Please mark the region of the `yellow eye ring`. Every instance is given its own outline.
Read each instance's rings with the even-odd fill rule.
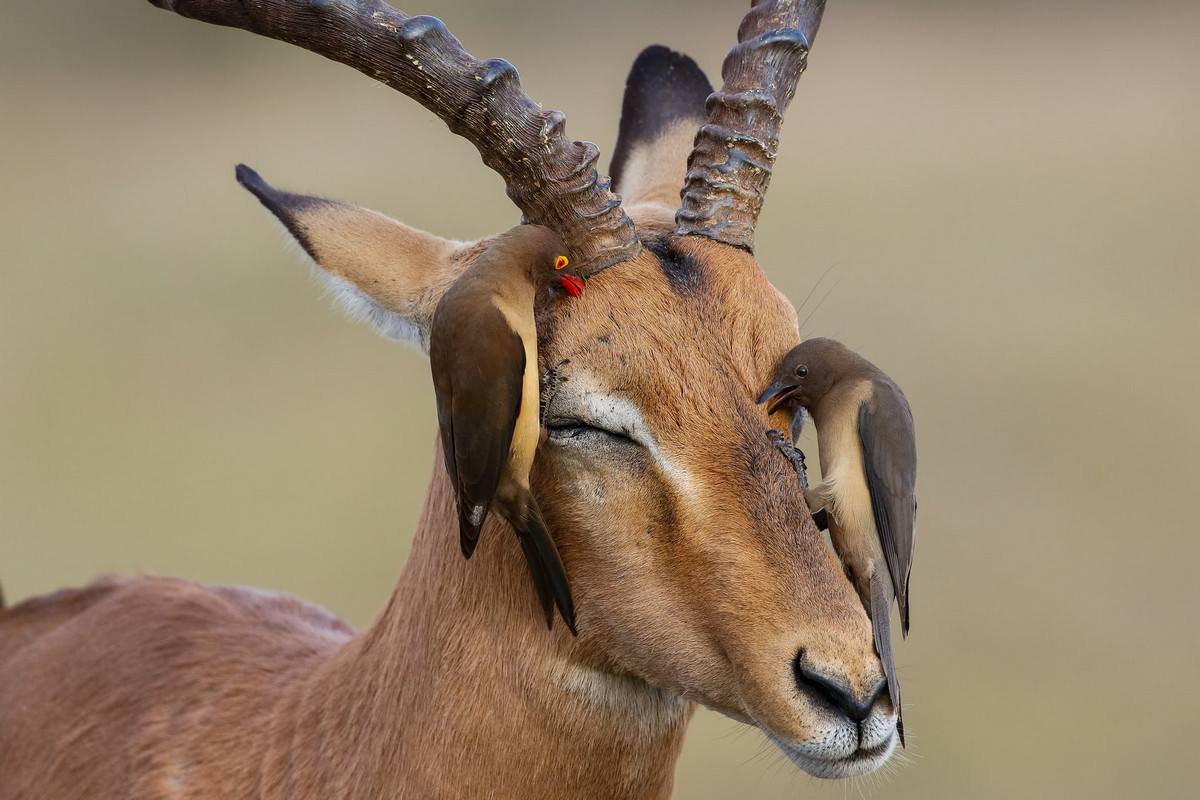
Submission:
[[[555,270],[560,270],[566,267],[569,262],[568,258],[564,255],[561,255],[556,258],[554,266]]]

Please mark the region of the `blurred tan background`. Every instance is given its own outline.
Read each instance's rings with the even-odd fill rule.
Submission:
[[[826,783],[799,774],[756,733],[706,712],[698,716],[678,772],[678,798],[1194,797],[1200,708],[1200,538],[1197,534],[1200,254],[1200,5],[1192,2],[832,2],[784,131],[781,157],[758,233],[758,256],[773,280],[798,304],[830,268],[801,317],[839,280],[803,331],[839,337],[887,369],[907,391],[918,422],[920,511],[911,638],[898,646],[910,739],[906,763],[852,783]],[[473,149],[417,105],[350,70],[282,44],[185,20],[135,0],[5,3],[0,45],[0,576],[11,601],[112,571],[162,573],[281,589],[317,601],[361,626],[381,607],[401,567],[433,457],[433,397],[423,357],[339,316],[232,173],[242,160],[279,185],[351,200],[445,235],[469,238],[508,228],[519,216]],[[532,98],[568,113],[570,133],[611,152],[626,69],[642,46],[659,41],[694,55],[714,79],[745,7],[742,2],[547,2],[429,0],[403,8],[442,16],[474,55],[514,61]]]

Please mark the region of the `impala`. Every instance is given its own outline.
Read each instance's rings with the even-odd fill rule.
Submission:
[[[111,579],[22,602],[0,614],[0,798],[486,798],[659,798],[671,795],[676,760],[696,702],[760,729],[800,768],[821,777],[853,776],[879,768],[896,748],[896,723],[864,608],[806,511],[797,476],[766,433],[789,424],[754,403],[780,357],[800,340],[794,309],[767,280],[753,255],[754,227],[775,159],[779,128],[821,19],[823,1],[756,0],[742,23],[716,93],[691,59],[658,46],[642,52],[629,76],[610,179],[598,172],[596,146],[567,139],[562,115],[531,102],[507,61],[475,61],[437,19],[403,14],[377,0],[151,0],[179,14],[284,40],[352,66],[419,101],[478,148],[528,222],[552,228],[567,244],[572,265],[588,278],[586,294],[566,302],[540,295],[537,308],[539,373],[561,364],[561,379],[548,401],[531,484],[567,570],[577,607],[578,636],[561,624],[548,631],[519,548],[503,520],[492,514],[472,560],[460,553],[454,499],[437,446],[413,550],[388,603],[369,628],[358,633],[325,612],[288,596],[163,578]],[[436,302],[488,244],[451,242],[344,203],[281,191],[246,167],[236,177],[274,214],[352,308],[388,335],[427,347]]]

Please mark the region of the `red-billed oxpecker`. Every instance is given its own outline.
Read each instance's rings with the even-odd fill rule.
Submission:
[[[573,602],[565,570],[529,487],[529,477],[541,431],[539,376],[534,310],[536,294],[547,289],[577,297],[583,292],[582,278],[557,272],[567,265],[566,249],[560,238],[547,228],[523,224],[495,238],[469,269],[447,290],[437,306],[432,323],[429,352],[445,464],[455,491],[463,556],[470,558],[489,510],[497,512],[514,527],[550,627],[555,603],[569,629],[576,631]]]
[[[903,635],[907,636],[909,625],[908,583],[913,554],[916,507],[916,451],[913,418],[905,396],[893,380],[870,362],[833,339],[815,337],[800,344],[784,355],[771,384],[758,399],[772,413],[781,408],[812,415],[818,438],[822,482],[803,491],[811,512],[825,511],[831,540],[873,623],[875,645],[884,667],[892,703],[900,716],[900,697],[890,640],[890,611],[894,597],[898,602]]]

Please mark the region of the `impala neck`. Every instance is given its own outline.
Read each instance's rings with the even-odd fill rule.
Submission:
[[[667,798],[671,795],[675,765],[693,705],[636,679],[605,673],[580,664],[581,647],[559,619],[549,633],[511,529],[493,516],[481,534],[480,546],[469,562],[460,553],[452,493],[440,459],[440,446],[412,553],[389,604],[372,625],[338,652],[303,692],[297,724],[317,730],[318,752],[308,757],[293,752],[284,763],[294,774],[297,762],[313,762],[315,781],[357,796],[539,798]]]

